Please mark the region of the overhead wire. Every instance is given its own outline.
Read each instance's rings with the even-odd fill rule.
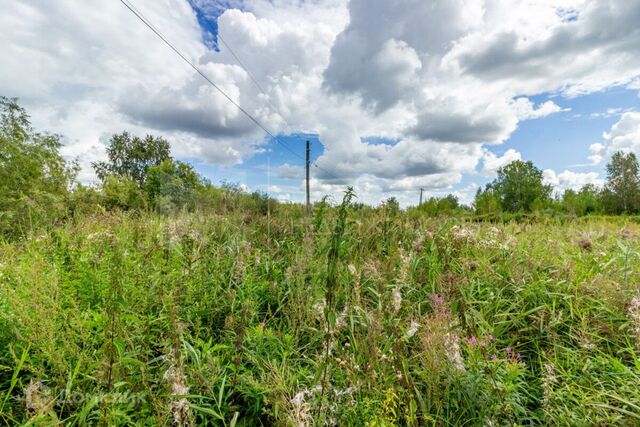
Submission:
[[[218,32],[217,37],[228,50],[231,55],[250,78],[254,84],[260,91],[264,95],[266,100],[269,104],[278,114],[288,127],[291,128],[291,126],[286,119],[284,115],[277,106],[272,103],[270,97],[266,92],[262,86],[258,81],[253,74],[235,52],[231,46],[229,45],[220,32]],[[329,171],[319,166],[316,161],[312,161],[313,166],[334,177],[338,178]]]
[[[119,0],[126,7],[158,37],[168,46],[186,63],[212,86],[225,98],[237,108],[257,126],[270,136],[274,140],[280,144],[291,153],[304,161],[306,160],[301,155],[290,148],[287,144],[282,141],[256,118],[232,98],[206,75],[163,35],[140,11],[127,0]]]

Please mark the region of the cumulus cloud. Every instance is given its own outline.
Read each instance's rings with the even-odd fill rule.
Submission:
[[[499,169],[505,166],[514,161],[518,160],[522,160],[521,153],[513,149],[508,149],[502,156],[498,156],[488,150],[484,150],[482,161],[483,162],[482,173],[487,176],[495,175]]]
[[[302,167],[288,164],[289,163],[285,163],[277,167],[276,172],[276,177],[284,179],[290,179],[294,180],[303,179],[305,175],[305,171]]]
[[[601,143],[594,143],[589,146],[589,150],[592,154],[587,158],[595,165],[602,163],[606,149],[605,145]]]
[[[566,112],[570,111],[570,108],[563,108],[559,106],[554,102],[549,100],[541,104],[536,107],[530,100],[525,97],[521,97],[514,100],[513,105],[517,116],[519,120],[537,119],[548,116],[548,115],[560,112]]]
[[[640,75],[640,3],[627,1],[545,0],[534,1],[458,0],[433,2],[418,0],[228,0],[222,3],[211,0],[136,0],[136,6],[181,50],[230,96],[274,133],[317,132],[325,149],[313,171],[316,192],[336,192],[352,183],[365,200],[375,203],[392,192],[404,203],[411,203],[419,187],[450,191],[469,173],[489,174],[520,155],[513,149],[498,158],[485,147],[506,142],[523,120],[537,119],[566,111],[562,99],[618,85],[637,89]],[[239,164],[264,148],[264,133],[183,62],[117,2],[97,2],[81,7],[73,0],[23,3],[0,0],[0,41],[5,52],[0,70],[0,94],[20,97],[39,127],[66,135],[65,155],[82,157],[84,179],[91,179],[88,162],[104,156],[104,143],[111,133],[126,129],[138,133],[159,133],[172,141],[173,154],[214,164]],[[591,146],[591,161],[600,162],[614,149],[638,150],[638,117],[627,111],[600,143]],[[219,52],[211,49],[211,35],[203,32],[191,4],[205,16],[218,17],[218,30],[252,73],[249,77],[225,45],[218,43]],[[301,180],[300,166],[282,164],[276,173],[283,179]],[[542,93],[561,96],[535,104],[530,99]],[[395,142],[375,145],[362,137],[376,137]],[[555,176],[559,184],[574,178],[563,173]]]
[[[617,151],[633,152],[640,156],[640,113],[634,112],[629,112],[623,114],[618,122],[613,125],[610,132],[604,133],[603,137],[606,142],[606,149],[608,154],[612,154]]]
[[[599,173],[595,172],[578,173],[567,170],[557,174],[554,170],[548,169],[543,170],[543,183],[552,185],[556,191],[561,193],[568,189],[577,191],[585,185],[589,184],[593,184],[597,186],[602,186],[604,183],[604,179],[600,178]]]
[[[596,143],[589,145],[590,156],[587,157],[595,164],[600,164],[614,153],[618,151],[628,152],[632,152],[640,157],[640,113],[636,112],[624,112],[615,124],[613,124],[609,132],[603,132],[603,142]]]
[[[574,0],[567,2],[488,2],[483,29],[471,33],[450,52],[449,59],[466,74],[475,76],[491,82],[507,81],[517,93],[535,93],[558,90],[571,96],[597,91],[613,85],[629,83],[640,73],[640,45],[636,42],[640,36],[640,3],[621,0],[603,2]],[[567,3],[571,3],[570,8],[575,14],[575,19],[566,19],[566,15],[559,13],[561,5],[566,9]],[[524,18],[525,25],[515,25],[519,18]]]

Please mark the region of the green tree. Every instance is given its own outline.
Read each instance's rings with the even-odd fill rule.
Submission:
[[[562,205],[565,211],[578,216],[582,216],[591,213],[601,212],[602,207],[601,195],[599,189],[594,184],[586,184],[577,192],[573,190],[569,189],[565,191],[562,197]]]
[[[148,169],[152,166],[160,165],[164,161],[170,158],[170,148],[169,144],[164,138],[148,135],[143,138],[132,136],[127,132],[122,132],[111,137],[107,151],[108,161],[104,162],[94,162],[92,165],[98,177],[104,182],[109,175],[118,175],[129,178],[135,182],[141,189],[144,185],[146,180]]]
[[[438,199],[437,203],[438,213],[442,214],[443,213],[450,213],[454,211],[460,207],[460,203],[456,195],[449,194],[444,197]]]
[[[603,193],[603,203],[606,212],[618,214],[625,213],[637,213],[640,208],[640,186],[639,167],[637,159],[634,153],[615,152],[612,157],[606,168],[607,172],[607,181]]]
[[[516,160],[498,170],[498,177],[490,184],[490,188],[495,192],[500,201],[500,205],[503,211],[512,212],[524,211],[527,212],[531,211],[533,207],[542,205],[550,200],[552,189],[550,185],[543,184],[543,176],[542,171],[535,167],[533,163],[529,161]]]
[[[462,208],[456,195],[450,194],[440,198],[432,197],[427,199],[415,209],[420,212],[432,217],[435,217],[441,215],[452,215],[455,211],[463,209]]]
[[[32,226],[49,223],[66,215],[66,205],[65,200],[74,181],[78,168],[75,163],[67,163],[59,153],[61,145],[58,135],[36,133],[31,126],[28,114],[14,99],[0,97],[0,233],[7,234],[24,232]]]
[[[480,215],[491,214],[497,213],[501,211],[501,202],[499,196],[489,184],[484,191],[480,188],[477,190],[474,201],[473,205],[476,213]]]
[[[145,184],[145,189],[148,199],[152,206],[161,211],[169,211],[182,206],[193,207],[196,199],[195,194],[204,187],[204,181],[191,165],[172,159],[166,159],[159,165],[149,167]]]

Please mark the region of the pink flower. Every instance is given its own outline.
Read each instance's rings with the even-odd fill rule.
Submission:
[[[496,359],[497,361],[497,356],[498,355],[494,354],[491,356],[491,359],[495,361]]]
[[[494,338],[490,333],[487,338],[489,342],[493,342]]]
[[[436,294],[430,294],[430,298],[431,300],[435,305],[439,305],[444,303],[444,299],[443,297]]]
[[[477,338],[474,336],[473,336],[468,339],[468,343],[472,346],[478,345],[477,344]]]
[[[507,354],[511,354],[513,350],[511,347],[507,347],[505,350],[505,351]]]

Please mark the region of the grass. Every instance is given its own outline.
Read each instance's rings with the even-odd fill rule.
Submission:
[[[8,425],[213,425],[217,426],[302,425],[638,425],[640,421],[640,314],[639,225],[622,218],[588,218],[569,223],[547,221],[495,224],[453,218],[427,219],[387,209],[351,209],[347,199],[341,208],[321,208],[307,221],[298,209],[283,207],[273,216],[184,214],[168,216],[115,213],[78,219],[23,240],[0,243],[0,423]]]

